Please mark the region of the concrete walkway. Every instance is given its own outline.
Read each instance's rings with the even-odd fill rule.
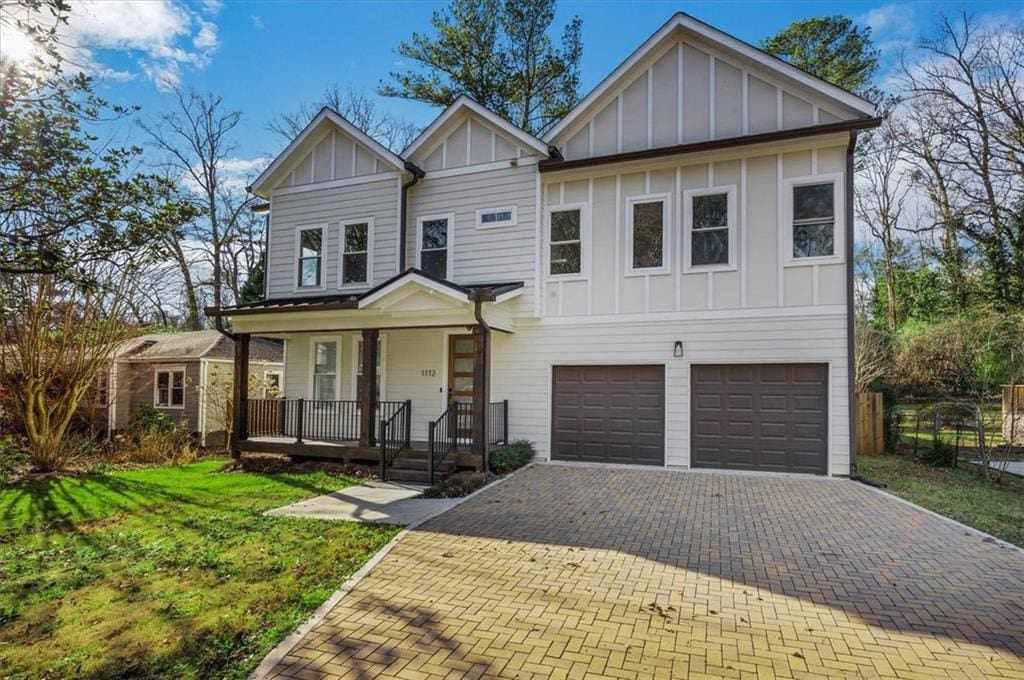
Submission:
[[[540,465],[522,471],[409,532],[361,579],[349,588],[266,675],[275,678],[315,679],[326,678],[678,678],[711,676],[734,678],[1024,678],[1024,553],[859,483],[799,476],[723,474]]]
[[[302,501],[270,511],[266,514],[334,520],[343,520],[370,523],[400,525],[404,526],[415,525],[456,505],[460,499],[427,499],[420,497],[424,487],[420,486],[381,482],[368,482],[325,495]]]

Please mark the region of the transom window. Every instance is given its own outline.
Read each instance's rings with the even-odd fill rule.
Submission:
[[[476,226],[481,229],[513,226],[517,224],[517,211],[515,206],[510,207],[496,208],[478,210],[476,214],[477,218],[477,222]]]
[[[315,341],[313,349],[313,396],[314,400],[331,401],[337,400],[337,341]]]
[[[369,243],[371,231],[371,224],[368,220],[342,224],[341,242],[342,248],[340,281],[342,285],[353,284],[364,284],[369,282]]]
[[[553,210],[550,214],[550,274],[555,275],[577,274],[581,273],[582,259],[582,236],[581,225],[582,216],[580,208],[562,210]]]
[[[797,185],[792,187],[793,213],[793,258],[830,257],[835,255],[835,187],[833,182],[826,183]]]
[[[322,286],[323,227],[300,229],[298,240],[298,287],[317,287]]]
[[[168,408],[184,408],[185,374],[184,369],[175,369],[173,370],[161,370],[156,372],[156,380],[154,406]]]
[[[629,267],[632,271],[665,269],[666,202],[665,198],[656,199],[633,199],[629,201],[629,222],[631,250]]]
[[[684,214],[685,234],[684,261],[686,269],[702,268],[721,269],[734,267],[736,219],[735,186],[688,190],[684,195]]]
[[[444,279],[450,278],[451,268],[451,262],[449,249],[450,241],[451,216],[420,217],[419,226],[419,266],[421,270],[433,276]]]

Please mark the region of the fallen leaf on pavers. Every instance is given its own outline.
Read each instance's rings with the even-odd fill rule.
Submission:
[[[442,554],[442,557],[446,558],[450,558],[454,556],[453,553],[449,552],[446,552]]]
[[[715,610],[709,610],[709,614],[713,615],[717,615],[718,612]]]
[[[574,562],[568,562],[567,565],[568,566],[575,569],[576,568],[581,568],[582,565],[578,563]]]
[[[803,654],[799,651],[797,651],[792,654],[792,656],[798,658],[803,659],[805,658]]]

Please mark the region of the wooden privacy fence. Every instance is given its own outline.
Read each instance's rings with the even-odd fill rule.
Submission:
[[[876,392],[863,392],[856,395],[856,453],[871,455],[885,453],[883,394]]]
[[[1002,434],[1005,441],[1015,446],[1024,445],[1024,385],[1004,385],[1002,392]]]

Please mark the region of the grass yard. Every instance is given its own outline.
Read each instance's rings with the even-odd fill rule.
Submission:
[[[1024,480],[1005,474],[999,482],[986,482],[978,472],[966,466],[955,468],[940,468],[917,462],[906,456],[881,455],[877,456],[857,455],[857,471],[869,478],[885,483],[888,491],[924,507],[1017,545],[1024,547]]]
[[[224,461],[208,461],[177,467],[162,467],[58,479],[0,490],[0,677],[244,677],[280,639],[299,623],[399,530],[393,527],[264,516],[264,510],[352,485],[356,480],[322,473],[267,475],[217,472]]]

